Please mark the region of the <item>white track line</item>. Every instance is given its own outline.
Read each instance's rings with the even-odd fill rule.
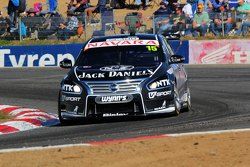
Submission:
[[[82,144],[76,144],[60,145],[53,146],[37,147],[28,147],[12,149],[4,149],[0,150],[0,153],[17,152],[24,151],[34,151],[39,150],[50,149],[65,148],[70,147],[85,146],[91,146],[91,144],[88,144],[84,143]]]
[[[21,109],[16,109],[10,112],[9,114],[13,116],[14,116],[22,112],[29,111],[35,112],[39,112],[41,110],[36,109],[26,108],[19,108]]]
[[[239,129],[225,130],[211,131],[197,132],[183,133],[171,134],[167,134],[163,136],[176,137],[187,136],[200,135],[215,134],[230,133],[241,132],[245,132],[250,131],[250,128],[245,128],[247,129]]]
[[[5,123],[0,124],[2,125],[6,125],[12,127],[21,131],[23,131],[33,129],[39,127],[39,126],[33,124],[25,121],[9,121]]]

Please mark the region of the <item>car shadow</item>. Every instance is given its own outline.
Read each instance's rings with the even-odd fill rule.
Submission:
[[[143,121],[157,119],[162,119],[174,117],[175,116],[171,113],[166,113],[168,114],[159,114],[144,116],[132,116],[114,117],[93,117],[86,119],[76,119],[71,121],[70,119],[67,123],[68,124],[60,124],[54,126],[74,126],[83,125],[98,124],[109,123],[122,122],[126,122]]]

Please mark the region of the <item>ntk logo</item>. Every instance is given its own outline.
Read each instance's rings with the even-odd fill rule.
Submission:
[[[62,87],[62,90],[65,91],[69,92],[73,92],[73,85],[64,84]]]

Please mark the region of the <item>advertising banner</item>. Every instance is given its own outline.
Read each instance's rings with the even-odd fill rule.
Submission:
[[[0,47],[0,67],[35,67],[40,66],[38,67],[51,66],[59,66],[60,61],[61,61],[66,58],[70,59],[74,62],[76,57],[77,57],[83,44],[73,44],[71,45],[52,45],[30,46],[6,46]]]
[[[250,62],[250,40],[204,40],[196,41],[193,40],[189,41],[189,64],[249,64]]]
[[[29,46],[0,46],[0,68],[3,67],[32,67],[59,66],[60,61],[61,61],[66,58],[70,59],[73,63],[73,65],[80,51],[83,46],[83,44],[64,44],[62,45],[51,45]],[[180,43],[179,41],[170,41],[170,43],[173,47],[175,54],[179,54],[185,56],[186,58],[186,63],[188,63],[188,41],[184,41]]]

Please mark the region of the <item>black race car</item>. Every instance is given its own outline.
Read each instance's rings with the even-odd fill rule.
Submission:
[[[59,63],[62,68],[72,68],[61,82],[61,86],[59,94],[58,105],[58,113],[60,121],[64,123],[75,118],[87,118],[93,116],[108,117],[127,116],[146,115],[164,113],[173,113],[178,115],[182,109],[188,111],[191,105],[190,98],[190,93],[187,82],[187,75],[183,67],[184,57],[174,54],[166,38],[160,35],[122,35],[93,38],[85,43],[73,67],[71,61],[67,59]]]

